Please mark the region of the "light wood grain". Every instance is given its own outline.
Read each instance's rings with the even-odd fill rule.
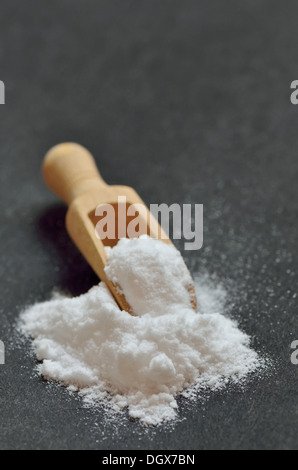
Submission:
[[[98,170],[94,159],[87,149],[75,143],[62,143],[52,148],[46,155],[43,166],[44,179],[51,190],[57,194],[69,207],[66,219],[66,226],[69,234],[87,261],[102,281],[106,283],[120,307],[132,314],[132,310],[123,295],[119,293],[119,289],[108,279],[104,271],[107,261],[105,246],[102,240],[97,238],[94,224],[90,215],[95,212],[96,207],[101,204],[108,204],[117,205],[118,197],[125,196],[128,204],[141,204],[145,207],[147,233],[153,237],[161,239],[166,243],[172,243],[139,196],[131,187],[123,186],[111,186],[105,183]],[[190,285],[190,292],[193,306],[196,310],[196,297],[194,287]]]

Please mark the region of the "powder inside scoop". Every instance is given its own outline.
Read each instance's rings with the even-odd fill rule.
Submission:
[[[180,308],[191,308],[191,300],[189,288],[193,283],[189,272],[179,251],[171,244],[162,243],[158,240],[153,240],[145,235],[133,241],[129,239],[123,239],[112,249],[108,249],[108,265],[105,270],[108,278],[121,288],[128,303],[132,308],[135,314],[140,316],[146,314],[156,316],[178,311]]]
[[[202,388],[219,389],[229,381],[238,382],[262,365],[258,356],[249,346],[250,338],[239,330],[236,323],[219,313],[197,313],[192,309],[188,289],[191,279],[181,256],[174,247],[148,238],[128,240],[120,240],[117,246],[109,250],[106,273],[111,280],[119,285],[137,316],[132,316],[120,310],[104,283],[94,287],[87,293],[77,298],[58,298],[32,306],[21,315],[21,330],[33,338],[33,345],[38,359],[42,361],[39,367],[40,374],[50,380],[55,380],[78,392],[90,407],[103,402],[113,406],[115,413],[126,407],[130,416],[139,419],[145,424],[159,424],[174,418],[177,413],[176,397],[182,392],[188,395]]]

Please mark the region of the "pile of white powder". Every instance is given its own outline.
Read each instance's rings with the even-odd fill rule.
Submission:
[[[157,424],[175,418],[177,411],[176,396],[208,387],[213,390],[221,387],[229,381],[238,382],[259,367],[261,363],[257,355],[249,346],[249,337],[238,329],[236,323],[219,313],[196,313],[191,306],[189,287],[192,281],[180,253],[173,246],[145,237],[133,240],[123,239],[112,249],[108,249],[108,265],[106,272],[109,278],[120,286],[137,317],[120,310],[104,283],[92,288],[88,293],[76,298],[59,297],[31,307],[21,315],[21,330],[33,338],[33,346],[40,364],[39,373],[47,379],[57,381],[66,386],[72,391],[78,391],[89,406],[107,402],[117,412],[127,407],[130,417],[139,419],[145,424]]]

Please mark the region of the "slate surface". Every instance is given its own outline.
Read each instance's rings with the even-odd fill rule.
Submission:
[[[25,2],[2,0],[0,19],[0,78],[6,84],[6,104],[0,106],[0,172],[1,320],[0,339],[6,344],[6,365],[0,367],[0,449],[297,449],[298,424],[297,377],[298,367],[291,364],[291,342],[298,338],[297,309],[297,203],[298,153],[297,138],[298,108],[290,104],[290,83],[297,78],[298,4],[292,1],[252,0],[240,1],[112,0],[52,0],[51,4],[29,0]],[[266,377],[253,379],[244,389],[233,388],[213,395],[202,404],[179,400],[179,421],[171,426],[145,430],[138,422],[107,420],[103,409],[95,412],[84,409],[80,401],[58,386],[46,384],[34,375],[35,359],[28,354],[29,342],[16,344],[15,322],[21,309],[34,301],[47,299],[54,285],[78,295],[96,283],[95,276],[70,241],[64,229],[65,208],[45,187],[40,172],[43,155],[53,144],[71,139],[87,146],[95,155],[103,176],[109,183],[133,185],[147,203],[204,203],[204,248],[196,253],[182,252],[192,272],[207,272],[224,285],[234,303],[229,312],[253,338],[253,346],[275,364]]]

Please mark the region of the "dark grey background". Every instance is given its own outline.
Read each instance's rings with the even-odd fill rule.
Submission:
[[[298,77],[298,3],[293,1],[265,0],[198,0],[134,0],[54,0],[50,2],[2,0],[0,8],[0,78],[6,84],[6,105],[0,106],[0,155],[1,337],[7,348],[6,366],[0,366],[0,448],[8,449],[297,449],[298,424],[297,377],[298,367],[290,364],[291,342],[298,338],[297,309],[297,252],[298,108],[290,103],[290,83]],[[140,424],[123,419],[107,421],[102,410],[94,412],[82,408],[82,403],[58,386],[46,384],[32,373],[37,361],[28,354],[29,342],[18,344],[14,326],[20,310],[30,303],[47,298],[55,285],[78,295],[96,283],[97,279],[70,241],[64,229],[65,208],[45,187],[40,172],[43,156],[50,146],[66,140],[78,141],[93,152],[104,177],[109,183],[133,185],[147,203],[178,202],[204,203],[205,247],[197,253],[183,253],[193,273],[207,271],[226,287],[233,302],[230,313],[253,338],[253,347],[273,360],[274,366],[265,377],[255,378],[243,389],[233,388],[213,395],[203,404],[179,400],[179,421],[171,426],[145,430]]]

